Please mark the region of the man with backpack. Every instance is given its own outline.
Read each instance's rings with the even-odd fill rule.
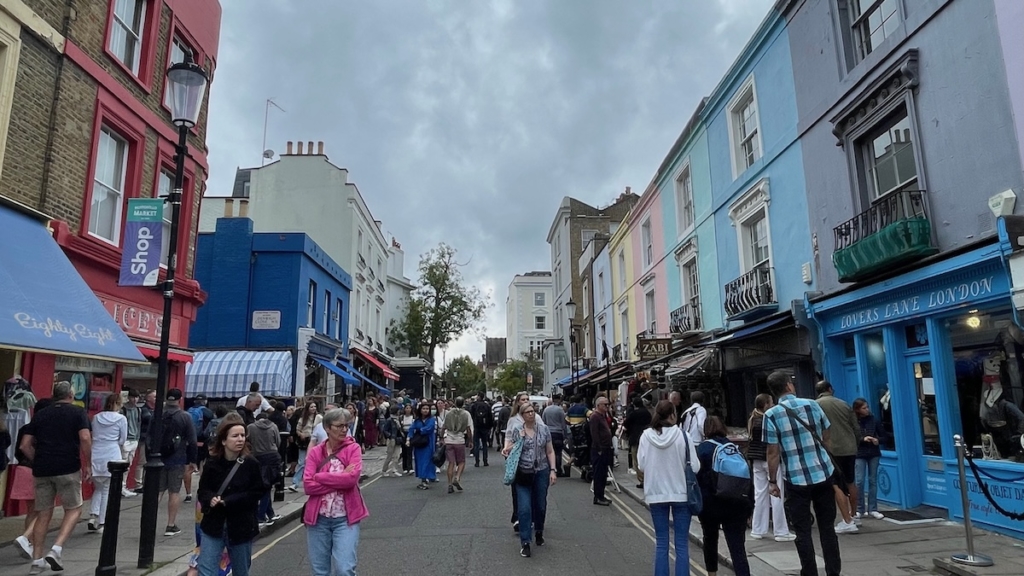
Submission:
[[[168,494],[168,522],[163,536],[174,536],[182,532],[175,524],[180,504],[180,492],[185,476],[194,473],[197,458],[196,433],[192,419],[180,406],[182,392],[178,389],[169,389],[167,395],[162,420],[163,429],[159,449],[164,465],[161,471],[159,481],[159,491],[162,495],[165,490]]]
[[[485,466],[489,466],[488,459],[488,441],[490,437],[490,432],[494,425],[494,416],[491,408],[487,403],[485,397],[485,393],[481,391],[478,395],[476,400],[470,407],[469,411],[473,419],[475,430],[473,437],[473,455],[475,459],[475,467],[480,467],[481,455]]]
[[[700,444],[705,438],[704,430],[707,417],[707,410],[702,406],[705,400],[703,392],[699,391],[695,391],[691,393],[691,406],[683,412],[680,425],[683,431],[695,445]]]
[[[203,463],[208,455],[206,447],[205,439],[200,432],[205,430],[210,421],[215,417],[214,413],[206,406],[207,402],[205,395],[199,394],[194,399],[194,404],[187,411],[193,422],[193,428],[197,436],[197,457],[196,464],[197,470],[201,473]],[[187,474],[184,478],[184,482],[186,494],[184,502],[188,503],[192,501],[192,474]]]

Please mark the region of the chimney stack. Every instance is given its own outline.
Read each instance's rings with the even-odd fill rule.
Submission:
[[[233,211],[233,202],[234,202],[232,198],[226,198],[224,205],[223,217],[230,218],[234,216]]]
[[[292,155],[293,153],[293,143],[292,141],[288,141],[286,147],[286,155]]]
[[[625,189],[625,194],[627,195],[631,194],[631,186],[626,186]]]
[[[248,205],[249,201],[246,199],[241,199],[239,202],[239,211],[238,216],[242,218],[247,217],[248,209]]]
[[[298,141],[297,144],[297,155],[303,155],[304,143],[303,141]]]
[[[317,154],[320,155],[324,155],[324,142],[322,141],[318,141],[317,148]]]
[[[309,155],[313,155],[314,146],[314,142],[309,140],[308,144],[307,153]]]

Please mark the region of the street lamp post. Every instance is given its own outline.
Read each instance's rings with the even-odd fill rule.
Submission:
[[[571,359],[571,370],[570,379],[573,389],[575,395],[578,391],[575,389],[577,378],[576,361],[577,363],[576,352],[576,338],[574,330],[574,322],[577,304],[571,300],[564,304],[569,318],[570,351]]]
[[[172,123],[178,128],[178,140],[175,152],[175,170],[173,187],[165,200],[171,207],[170,237],[164,241],[169,242],[166,275],[162,288],[163,296],[163,310],[156,390],[157,397],[146,444],[145,480],[143,487],[143,495],[138,563],[140,569],[153,565],[159,501],[159,476],[164,466],[160,452],[162,433],[163,404],[167,390],[169,344],[176,265],[179,223],[188,133],[197,123],[209,78],[203,69],[192,61],[191,56],[186,56],[185,61],[171,66],[166,73],[171,97],[171,111]]]

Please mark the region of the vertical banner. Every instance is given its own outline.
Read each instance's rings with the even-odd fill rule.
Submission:
[[[157,286],[160,265],[163,225],[164,199],[128,199],[128,206],[119,281],[119,286]]]

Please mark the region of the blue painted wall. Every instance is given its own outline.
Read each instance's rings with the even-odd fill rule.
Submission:
[[[347,356],[348,318],[352,277],[320,249],[313,240],[301,233],[253,233],[252,222],[244,218],[218,218],[216,232],[198,235],[196,258],[196,278],[209,295],[206,305],[200,309],[190,333],[190,342],[195,349],[272,348],[293,348],[297,346],[298,328],[307,326],[307,303],[310,279],[317,284],[317,301],[314,327],[319,334],[340,340],[344,345],[343,354]],[[275,330],[252,330],[252,312],[257,311],[281,311],[280,328]],[[339,315],[340,335],[335,333],[333,318],[328,333],[324,332],[323,317],[325,291],[330,291],[332,311],[340,298],[343,305]]]

